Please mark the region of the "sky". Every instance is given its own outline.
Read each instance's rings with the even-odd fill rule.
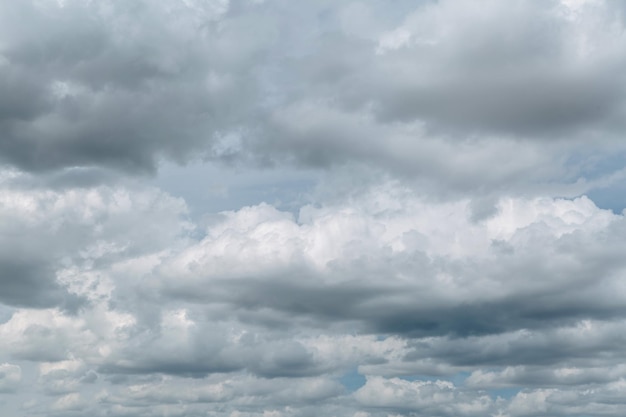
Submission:
[[[566,417],[622,416],[626,405],[626,113],[626,7],[623,2],[604,0],[298,0],[0,0],[0,408],[3,417]]]

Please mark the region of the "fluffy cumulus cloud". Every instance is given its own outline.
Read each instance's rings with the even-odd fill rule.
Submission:
[[[372,417],[433,416],[437,417],[622,416],[626,395],[626,258],[623,133],[626,108],[626,9],[615,2],[598,0],[510,1],[322,1],[250,0],[168,1],[0,0],[0,408],[3,416],[190,417]]]

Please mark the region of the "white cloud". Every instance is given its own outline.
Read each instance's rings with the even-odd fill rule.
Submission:
[[[382,377],[368,377],[366,384],[354,394],[358,402],[366,406],[379,407],[402,410],[406,412],[416,411],[444,415],[483,415],[493,410],[494,401],[485,394],[475,393],[466,394],[456,388],[452,383],[445,381],[408,381],[397,378],[386,379]]]

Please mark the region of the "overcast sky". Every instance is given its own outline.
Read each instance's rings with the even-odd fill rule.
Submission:
[[[0,0],[0,414],[4,417],[403,417],[622,417],[626,407],[626,105],[626,3],[608,0],[360,0]]]

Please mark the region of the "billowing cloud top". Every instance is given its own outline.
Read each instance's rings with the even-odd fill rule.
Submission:
[[[626,97],[626,9],[618,2],[595,0],[527,1],[382,1],[192,0],[170,1],[0,0],[0,408],[3,416],[213,416],[217,417],[580,416],[621,416],[626,402],[626,323],[624,181]]]

